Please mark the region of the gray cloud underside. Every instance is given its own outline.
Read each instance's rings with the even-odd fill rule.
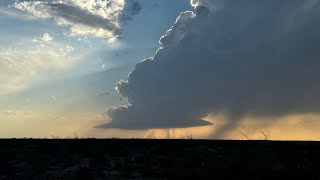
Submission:
[[[127,0],[125,7],[124,12],[116,11],[112,14],[110,18],[106,18],[98,14],[94,14],[85,9],[81,8],[81,7],[69,4],[63,1],[49,0],[22,0],[16,2],[36,2],[41,4],[36,7],[38,11],[48,13],[52,18],[57,19],[62,19],[67,22],[70,26],[76,25],[80,25],[91,28],[96,29],[102,29],[112,33],[116,37],[121,35],[121,27],[119,27],[119,23],[124,23],[133,19],[133,17],[139,14],[142,8],[140,2],[136,0]],[[111,3],[106,1],[105,3]],[[117,3],[116,1],[113,3]]]
[[[52,16],[56,17],[60,17],[65,19],[75,24],[79,24],[87,26],[94,28],[101,28],[105,30],[107,30],[111,32],[115,35],[119,35],[120,33],[120,29],[114,25],[114,23],[110,21],[110,20],[97,15],[91,14],[91,13],[87,11],[74,6],[66,5],[68,4],[55,3],[51,3],[46,5],[49,7],[49,12]]]
[[[223,131],[246,115],[269,117],[281,116],[296,113],[320,113],[320,107],[320,38],[319,34],[320,30],[320,8],[318,0],[265,0],[261,1],[249,0],[238,1],[228,0],[223,1],[209,0],[198,1],[204,5],[209,3],[211,8],[199,5],[196,9],[197,17],[190,12],[182,13],[173,27],[160,41],[163,47],[159,50],[153,58],[147,59],[138,64],[125,81],[120,81],[117,85],[120,94],[128,98],[129,105],[108,110],[108,114],[112,119],[112,123],[99,127],[112,127],[128,129],[167,128],[195,126],[208,124],[201,120],[210,113],[224,113],[230,117],[230,124],[221,129]],[[217,2],[220,6],[214,6],[213,2]]]

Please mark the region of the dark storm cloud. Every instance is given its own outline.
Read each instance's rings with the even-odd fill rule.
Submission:
[[[120,94],[128,98],[129,105],[108,110],[108,114],[112,119],[112,123],[100,127],[111,127],[129,129],[165,128],[196,126],[209,124],[201,120],[210,113],[225,113],[230,119],[230,124],[223,127],[222,131],[226,130],[246,115],[265,117],[281,116],[296,113],[315,113],[320,112],[320,37],[320,22],[318,18],[320,14],[319,2],[315,0],[264,0],[260,1],[252,0],[237,1],[233,0],[218,1],[214,0],[201,0],[196,9],[196,16],[191,12],[182,13],[178,18],[175,24],[160,40],[163,48],[158,50],[154,57],[143,61],[137,64],[134,71],[130,73],[127,80],[118,82],[117,87]]]

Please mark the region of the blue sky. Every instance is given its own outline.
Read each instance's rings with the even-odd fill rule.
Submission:
[[[59,58],[52,57],[47,60],[36,60],[30,63],[39,63],[39,66],[21,67],[21,74],[2,72],[1,76],[6,76],[4,80],[5,84],[1,89],[0,99],[1,103],[0,108],[2,119],[8,119],[5,123],[10,124],[10,121],[27,121],[36,129],[40,118],[49,125],[53,117],[66,118],[81,116],[86,113],[90,114],[87,121],[99,118],[108,108],[126,103],[126,98],[120,101],[120,97],[114,89],[116,82],[126,77],[137,62],[154,55],[159,46],[159,39],[174,23],[180,12],[191,9],[189,1],[151,0],[139,1],[142,10],[130,20],[121,25],[122,33],[120,39],[114,43],[108,43],[105,38],[92,35],[72,36],[69,28],[65,26],[58,26],[53,19],[44,19],[36,17],[31,14],[12,7],[14,3],[23,1],[4,0],[0,2],[0,53],[7,56],[12,56],[13,61],[22,61],[22,58],[45,58],[46,53],[56,54],[61,50],[65,51],[72,50],[69,54],[62,53]],[[0,136],[49,136],[50,134],[45,134],[46,130],[34,134],[29,131],[25,131],[20,128],[8,125],[12,130],[0,131]],[[76,129],[68,132],[58,130],[50,133],[62,136],[78,131]],[[64,61],[62,65],[48,62],[45,61]],[[50,40],[49,44],[41,44],[46,37]],[[99,95],[107,92],[111,95],[99,96]],[[27,71],[33,71],[31,76]],[[21,122],[14,122],[21,126]],[[62,122],[59,126],[64,126]]]
[[[320,26],[318,19],[320,10],[320,0],[275,0],[263,1],[247,0],[241,1],[223,0],[64,0],[1,0],[0,8],[0,137],[27,137],[72,136],[75,132],[82,137],[149,137],[172,138],[187,137],[191,134],[196,138],[223,138],[240,139],[239,132],[244,127],[254,128],[258,132],[269,129],[274,139],[301,139],[316,140],[320,138],[318,131],[320,114],[319,36]]]

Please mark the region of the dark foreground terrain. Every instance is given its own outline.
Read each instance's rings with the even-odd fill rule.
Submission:
[[[320,179],[320,142],[291,142],[269,141],[223,141],[189,140],[125,140],[115,139],[101,140],[97,139],[51,140],[11,139],[13,140],[0,140],[0,180],[7,179],[99,179],[265,179],[269,180],[276,179]]]

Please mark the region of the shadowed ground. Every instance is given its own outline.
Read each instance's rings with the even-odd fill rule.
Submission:
[[[314,142],[257,141],[191,140],[158,140],[120,139],[60,139],[56,140],[32,139],[0,140],[0,179],[98,179],[269,179],[320,179],[320,142]]]

